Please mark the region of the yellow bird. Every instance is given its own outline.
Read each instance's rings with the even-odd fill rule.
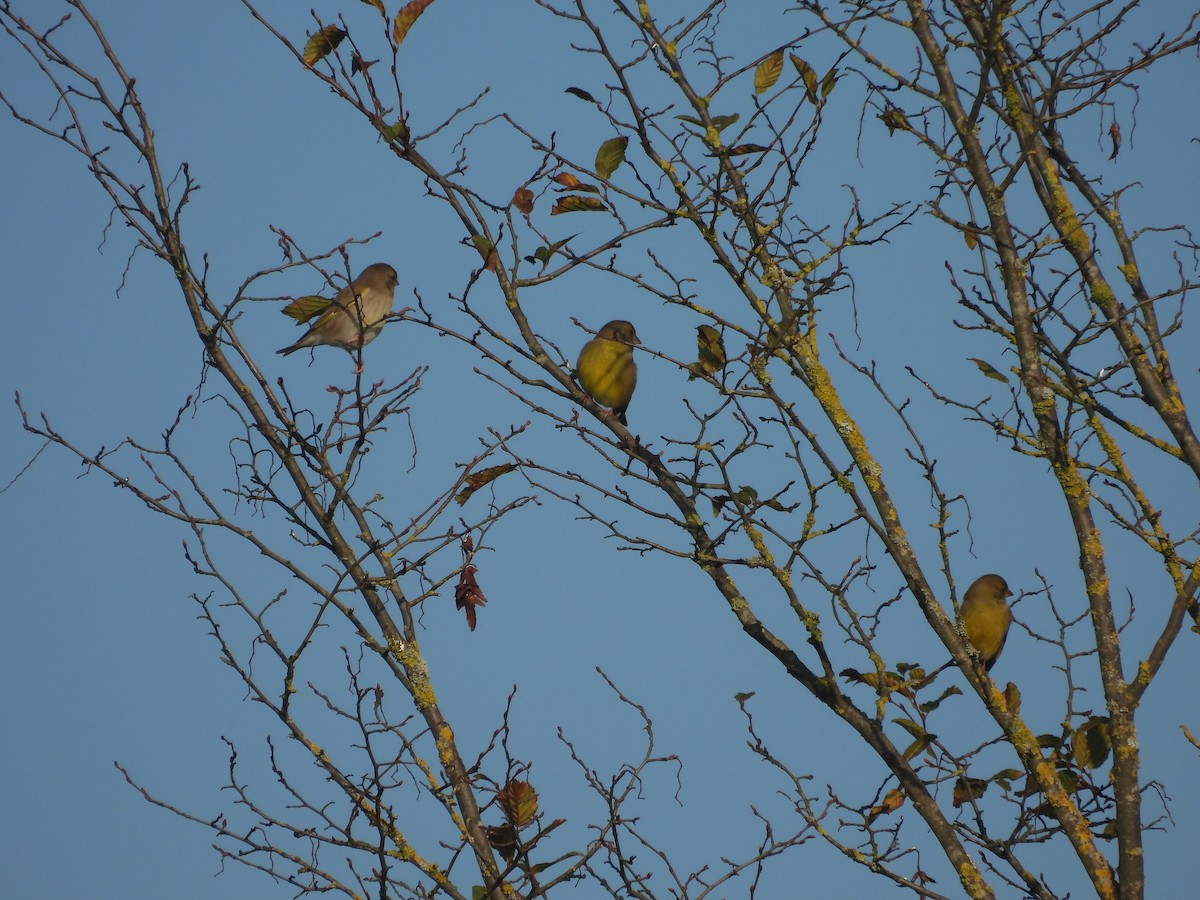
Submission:
[[[1012,619],[1011,611],[1006,600],[1011,594],[1005,579],[996,574],[987,574],[977,579],[966,591],[960,612],[961,623],[969,641],[981,656],[986,671],[990,671],[1004,646]]]
[[[625,413],[636,387],[637,369],[633,357],[633,346],[640,344],[634,326],[626,320],[614,320],[604,325],[594,338],[584,345],[576,362],[575,376],[582,388],[600,405],[611,408],[618,421],[627,426]]]

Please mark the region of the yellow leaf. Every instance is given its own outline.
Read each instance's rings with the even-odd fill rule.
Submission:
[[[396,15],[393,30],[393,39],[397,48],[402,43],[410,29],[423,12],[432,4],[433,0],[412,0],[401,8]]]
[[[699,325],[697,329],[698,360],[692,367],[692,373],[689,380],[699,376],[714,374],[723,370],[727,362],[726,352],[720,332],[714,327],[710,325]]]
[[[626,136],[621,136],[604,141],[596,153],[595,163],[596,173],[601,180],[607,180],[624,160],[626,148],[630,139]]]
[[[534,195],[532,191],[525,187],[516,189],[510,204],[514,206],[522,213],[527,216],[531,214],[534,204]]]
[[[1013,682],[1008,682],[1004,691],[1005,704],[1009,713],[1014,716],[1019,714],[1021,702],[1021,698],[1019,690]]]
[[[327,25],[320,29],[308,39],[303,51],[303,62],[310,67],[334,51],[346,35],[345,31],[335,25]]]
[[[902,790],[898,788],[894,788],[888,791],[880,804],[871,808],[867,818],[868,823],[872,822],[881,815],[893,812],[902,806],[906,798]]]
[[[385,13],[384,5],[382,0],[363,0],[361,1],[376,8],[381,14]]]
[[[818,79],[816,73],[808,63],[794,54],[790,54],[790,59],[804,83],[808,99],[815,104],[818,102]]]
[[[536,790],[527,782],[514,779],[508,782],[498,793],[497,799],[508,821],[514,828],[519,829],[526,827],[532,822],[538,808],[538,799]]]
[[[603,202],[599,198],[571,195],[558,198],[551,210],[551,215],[557,215],[562,213],[584,211],[608,211]]]
[[[982,374],[989,378],[1006,383],[1008,383],[1008,378],[986,361],[976,358],[967,358],[977,365]]]
[[[756,95],[761,94],[770,89],[777,81],[782,73],[784,50],[781,48],[761,61],[756,69],[754,77],[754,90]]]
[[[1109,720],[1105,717],[1093,717],[1072,734],[1072,752],[1075,762],[1081,767],[1091,769],[1097,768],[1106,761],[1111,751],[1111,740],[1109,734]]]
[[[518,465],[510,463],[491,467],[467,475],[465,479],[467,487],[456,495],[455,499],[460,505],[464,505],[473,493],[503,475],[516,469]]]

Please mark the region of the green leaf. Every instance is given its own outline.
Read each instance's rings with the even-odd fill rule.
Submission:
[[[821,98],[824,99],[831,93],[839,78],[836,68],[829,70],[822,79],[820,85],[820,90]]]
[[[726,115],[712,116],[711,119],[713,125],[719,133],[729,126],[739,121],[740,115],[736,114]]]
[[[733,496],[735,500],[742,504],[751,504],[758,500],[757,490],[750,486],[739,486],[738,490]]]
[[[390,126],[381,126],[380,131],[381,135],[388,141],[399,140],[405,139],[408,135],[407,125],[402,120],[398,120]]]
[[[603,180],[607,180],[625,159],[625,153],[629,140],[628,136],[621,136],[607,140],[601,144],[596,154],[595,165],[597,175]]]
[[[346,32],[336,25],[327,25],[320,29],[308,39],[303,51],[303,62],[310,67],[334,51],[346,36]]]
[[[914,741],[904,750],[903,755],[905,760],[911,760],[925,750],[935,739],[934,735],[929,734],[918,738]]]
[[[754,76],[754,93],[759,95],[770,89],[778,80],[782,73],[784,50],[780,48],[762,60],[757,67]]]

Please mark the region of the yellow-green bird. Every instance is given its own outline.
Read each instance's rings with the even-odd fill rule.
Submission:
[[[1006,599],[1012,595],[1004,578],[996,574],[986,574],[977,579],[966,591],[960,612],[960,619],[968,640],[981,656],[986,671],[990,671],[1004,646],[1012,619],[1012,614]]]
[[[302,348],[329,345],[352,351],[364,346],[376,337],[382,329],[392,308],[395,289],[398,283],[397,271],[386,263],[377,263],[367,267],[357,278],[339,292],[318,317],[309,329],[297,342],[276,352],[287,355]]]
[[[633,346],[640,344],[634,326],[624,319],[607,322],[599,331],[596,337],[585,344],[581,351],[576,364],[575,375],[581,387],[599,404],[610,408],[620,423],[627,425],[625,413],[636,387],[637,369],[633,357]]]

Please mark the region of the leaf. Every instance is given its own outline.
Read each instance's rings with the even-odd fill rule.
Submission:
[[[304,324],[327,309],[332,301],[326,298],[314,295],[309,295],[294,299],[280,311],[296,320],[297,324]]]
[[[976,364],[982,374],[989,378],[1008,384],[1008,378],[1002,373],[985,361],[977,358],[967,358],[971,361]]]
[[[572,195],[559,198],[555,203],[550,212],[551,216],[569,212],[594,211],[608,211],[600,198]]]
[[[516,190],[510,203],[515,207],[525,216],[529,216],[533,210],[534,202],[534,195],[532,191],[525,187],[521,187]]]
[[[460,578],[455,590],[456,609],[465,611],[466,618],[470,631],[474,631],[476,627],[476,607],[485,605],[487,601],[482,592],[475,577],[477,569],[474,565],[467,565],[461,571]]]
[[[599,194],[599,188],[594,185],[582,182],[573,174],[564,172],[556,175],[551,179],[567,190],[576,190]]]
[[[882,801],[879,805],[872,807],[868,814],[867,819],[868,824],[872,822],[881,815],[887,814],[893,812],[901,807],[905,801],[906,796],[900,788],[892,788],[885,795]]]
[[[770,89],[778,80],[782,72],[784,50],[780,48],[762,60],[756,68],[754,76],[754,93],[759,95]]]
[[[794,54],[789,54],[790,59],[804,83],[808,99],[815,105],[818,103],[818,78],[816,73],[807,62]]]
[[[369,67],[376,64],[378,60],[365,61],[357,52],[353,52],[351,56],[351,75],[357,74],[360,72],[366,73]],[[369,0],[364,0],[364,2],[369,2]]]
[[[721,333],[715,327],[706,324],[697,326],[697,339],[698,361],[692,365],[689,380],[693,380],[695,377],[715,374],[723,370],[727,363],[726,353]]]
[[[398,119],[395,123],[389,126],[382,126],[379,131],[386,141],[403,140],[408,137],[408,129],[406,124]]]
[[[969,250],[975,250],[978,244],[978,240],[973,231],[965,229],[962,232],[965,242]]]
[[[518,468],[517,464],[508,463],[487,468],[467,475],[465,479],[467,487],[456,495],[455,499],[460,505],[464,505],[473,493],[505,474]]]
[[[588,102],[597,103],[594,97],[589,92],[577,87],[568,87],[565,92]]]
[[[1072,754],[1075,761],[1082,768],[1095,769],[1107,760],[1111,752],[1111,739],[1109,733],[1109,719],[1105,717],[1093,717],[1072,734]]]
[[[769,148],[763,145],[750,143],[733,146],[726,151],[729,156],[735,156],[762,153],[768,151]]]
[[[1021,696],[1018,687],[1012,682],[1008,682],[1003,693],[1004,698],[1007,711],[1014,716],[1019,714],[1021,702]]]
[[[991,781],[995,782],[1004,790],[1010,790],[1012,783],[1024,777],[1026,773],[1022,770],[1011,768],[1000,770],[992,776]]]
[[[733,498],[743,505],[749,505],[755,503],[758,498],[757,490],[750,486],[743,485],[739,487],[736,493],[734,493]]]
[[[625,153],[629,140],[628,136],[620,136],[603,142],[596,153],[595,166],[598,177],[603,180],[608,180],[614,172],[625,159]]]
[[[956,780],[952,795],[952,801],[954,808],[958,808],[971,800],[980,798],[985,792],[989,784],[986,780],[962,777]]]
[[[498,255],[492,242],[482,235],[472,235],[471,239],[476,248],[480,253],[484,260],[484,270],[495,272],[499,265]]]
[[[735,701],[740,705],[742,705],[756,694],[755,690],[748,692],[739,692],[734,695]]]
[[[1112,160],[1116,158],[1120,149],[1122,140],[1120,125],[1114,121],[1110,126],[1109,133],[1112,143],[1112,150],[1108,159]]]
[[[375,7],[382,15],[385,11],[383,0],[362,0],[362,2]]]
[[[532,257],[524,257],[528,262],[540,261],[544,269],[554,254],[558,251],[571,240],[578,236],[578,232],[549,246],[544,246],[537,249]]]
[[[820,93],[822,100],[826,99],[840,78],[835,67],[827,72],[820,82]]]
[[[733,114],[711,116],[710,121],[712,126],[719,133],[731,125],[736,123],[740,118],[740,114],[735,113]],[[677,115],[676,119],[697,127],[702,130],[706,128],[705,124],[699,118],[688,115]]]
[[[928,732],[913,720],[905,718],[898,718],[893,720],[895,724],[897,724],[904,728],[911,736],[918,738],[928,737]]]
[[[928,734],[915,740],[903,751],[903,756],[905,760],[911,760],[922,752],[936,740],[936,735]]]
[[[412,0],[401,8],[396,15],[392,35],[394,42],[397,47],[403,42],[407,34],[416,21],[426,9],[432,4],[433,0]]]
[[[507,863],[511,864],[515,858],[518,845],[516,831],[511,824],[506,824],[498,826],[485,826],[485,833],[490,846],[502,855]]]
[[[304,48],[302,57],[305,64],[310,67],[334,51],[346,36],[346,32],[336,25],[328,25],[321,28],[308,39]]]
[[[486,604],[487,600],[482,593],[475,576],[477,569],[470,561],[472,554],[473,542],[469,535],[462,539],[463,564],[460,573],[459,581],[455,588],[456,609],[465,611],[466,620],[470,631],[474,632],[476,625],[476,608]]]
[[[528,782],[514,779],[509,781],[497,794],[497,799],[509,823],[518,830],[531,824],[537,812],[538,806],[537,792]]]
[[[919,708],[921,712],[927,714],[932,712],[938,708],[945,700],[952,696],[957,696],[962,694],[961,688],[952,685],[945,690],[940,696],[933,700],[920,704]]]

